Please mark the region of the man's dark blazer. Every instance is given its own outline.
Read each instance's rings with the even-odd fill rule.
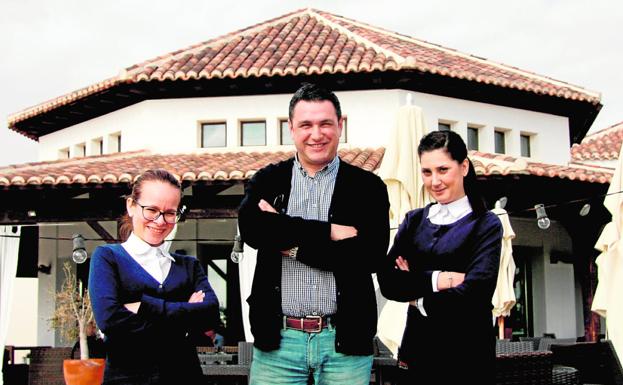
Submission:
[[[336,351],[346,354],[359,355],[373,354],[373,338],[376,332],[377,312],[374,288],[371,274],[376,272],[386,255],[389,239],[389,203],[386,187],[379,177],[372,173],[340,161],[327,222],[286,216],[291,185],[293,162],[292,158],[259,170],[246,186],[245,197],[240,207],[238,222],[243,241],[258,251],[257,261],[251,294],[247,300],[250,306],[250,322],[256,348],[267,351],[278,349],[280,344],[280,330],[283,325],[281,302],[281,252],[298,246],[297,259],[308,266],[333,272],[336,282],[337,314],[332,318],[336,327]],[[330,241],[330,223],[354,226],[358,232],[358,236],[340,241]],[[279,214],[264,212],[259,209],[258,203],[262,198],[278,210]]]

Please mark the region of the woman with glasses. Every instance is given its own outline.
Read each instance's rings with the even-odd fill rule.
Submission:
[[[145,171],[133,185],[131,195],[126,199],[127,215],[132,231],[125,243],[98,246],[93,253],[90,266],[89,287],[96,323],[105,335],[106,357],[104,384],[174,384],[184,377],[184,383],[200,383],[202,374],[195,347],[189,336],[215,327],[219,320],[219,308],[217,299],[198,260],[193,257],[169,253],[164,241],[180,218],[181,185],[176,178],[165,170],[158,169]]]

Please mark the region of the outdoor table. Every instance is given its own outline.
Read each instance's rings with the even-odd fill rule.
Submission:
[[[576,368],[568,366],[558,365],[554,365],[552,369],[552,385],[580,385],[579,372]]]

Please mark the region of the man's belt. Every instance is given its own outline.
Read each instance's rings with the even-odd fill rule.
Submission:
[[[295,317],[284,316],[284,325],[286,328],[298,330],[311,333],[316,333],[321,332],[323,328],[328,327],[331,319],[327,316],[317,316]]]

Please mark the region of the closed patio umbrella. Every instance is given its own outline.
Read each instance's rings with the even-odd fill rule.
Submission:
[[[598,282],[591,310],[606,318],[606,325],[608,337],[612,342],[618,356],[623,358],[623,308],[621,307],[620,296],[623,291],[623,246],[620,241],[623,228],[623,194],[617,193],[623,189],[623,146],[618,159],[618,163],[609,188],[608,194],[604,200],[604,205],[612,215],[612,221],[606,225],[595,246],[601,252],[596,261],[598,272]]]
[[[499,270],[497,281],[496,288],[492,298],[493,310],[493,315],[498,318],[499,334],[500,339],[504,339],[504,317],[510,316],[510,311],[516,303],[516,299],[513,286],[516,266],[512,254],[512,240],[516,236],[511,226],[508,214],[504,209],[500,208],[497,202],[496,207],[491,211],[498,216],[502,224],[503,232]]]
[[[395,234],[396,230],[408,211],[423,206],[430,200],[424,190],[417,153],[417,147],[420,140],[426,133],[426,127],[422,108],[411,105],[409,98],[407,104],[399,109],[394,127],[390,136],[379,172],[379,176],[386,182],[390,203],[390,216],[391,240]],[[387,300],[380,314],[378,325],[378,337],[392,352],[396,357],[406,323],[408,303],[401,303]]]

